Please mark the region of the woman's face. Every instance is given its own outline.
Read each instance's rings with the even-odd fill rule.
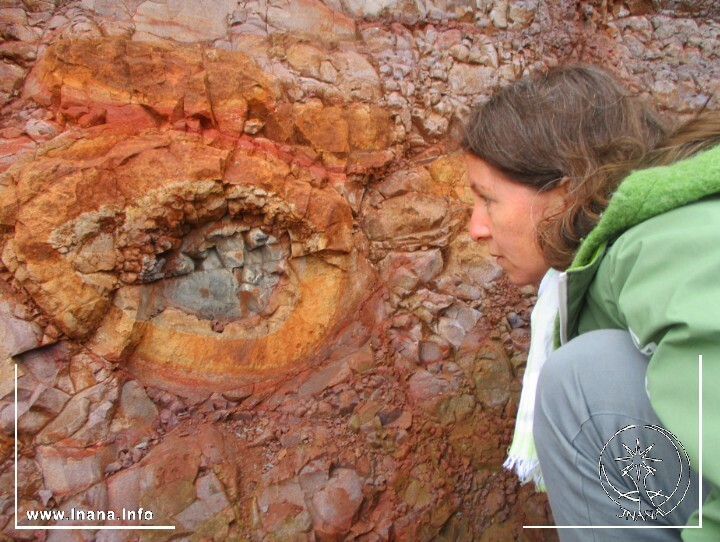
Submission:
[[[476,156],[466,152],[466,166],[471,189],[475,200],[469,231],[474,241],[486,241],[490,254],[496,258],[497,262],[506,272],[511,283],[518,285],[537,284],[549,268],[537,243],[537,225],[546,217],[562,208],[565,190],[562,186],[540,193],[534,188],[511,180],[495,168]]]

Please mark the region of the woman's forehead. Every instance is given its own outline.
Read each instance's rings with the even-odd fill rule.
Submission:
[[[495,190],[498,184],[509,183],[515,184],[500,171],[481,158],[470,153],[466,153],[465,157],[468,179],[471,186],[481,190]]]

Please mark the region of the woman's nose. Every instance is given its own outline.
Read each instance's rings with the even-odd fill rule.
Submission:
[[[476,241],[482,240],[486,240],[491,237],[491,233],[487,213],[482,205],[475,205],[470,222],[469,233],[472,239]]]

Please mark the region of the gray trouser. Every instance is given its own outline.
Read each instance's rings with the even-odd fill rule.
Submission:
[[[535,408],[534,435],[540,463],[556,525],[611,526],[667,525],[682,526],[699,505],[697,474],[688,470],[683,448],[665,431],[650,405],[646,392],[645,381],[648,358],[637,351],[628,332],[618,330],[597,330],[577,337],[552,354],[540,374]],[[557,529],[562,541],[680,541],[680,529]],[[705,496],[710,489],[709,484],[704,484]]]

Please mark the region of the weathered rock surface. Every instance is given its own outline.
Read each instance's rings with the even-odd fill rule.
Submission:
[[[579,60],[606,64],[632,89],[674,115],[693,112],[720,90],[720,13],[713,2],[540,2],[533,0],[446,1],[268,0],[257,1],[7,0],[0,5],[0,515],[2,535],[19,540],[359,540],[555,540],[555,534],[521,528],[551,522],[545,498],[500,468],[512,431],[527,348],[533,290],[510,288],[484,247],[471,241],[466,231],[471,199],[465,185],[463,160],[454,143],[469,107],[487,98],[499,85],[564,62]],[[13,530],[14,446],[18,445],[19,510],[136,511],[131,519],[92,518],[87,531]],[[103,523],[176,525],[176,531],[91,531]],[[14,363],[19,368],[15,406]],[[18,443],[13,438],[17,405]]]

